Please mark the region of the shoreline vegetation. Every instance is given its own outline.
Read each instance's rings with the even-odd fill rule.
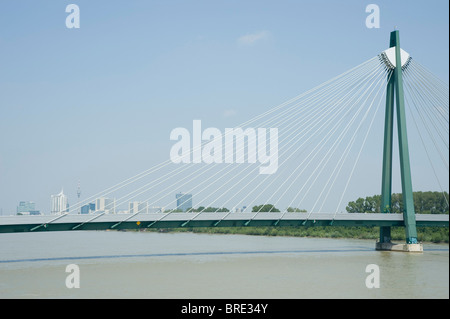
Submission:
[[[160,229],[148,230],[150,231],[173,232],[186,232],[216,234],[236,234],[266,236],[280,236],[326,238],[368,239],[377,240],[379,237],[379,227],[365,227],[361,226],[347,227],[340,226],[284,227],[269,226],[265,227],[256,227],[249,226],[245,227],[212,227]],[[449,214],[449,194],[446,192],[436,192],[429,191],[425,192],[413,192],[415,213],[419,214]],[[359,198],[355,201],[349,202],[345,210],[349,213],[380,213],[381,199],[381,195],[375,195],[364,198]],[[449,243],[449,227],[417,227],[418,237],[419,242],[442,243]],[[384,208],[384,212],[389,213],[403,213],[403,205],[402,194],[392,194],[391,202],[391,206]],[[404,242],[406,237],[404,227],[391,227],[391,236],[393,241]],[[281,212],[274,205],[268,204],[253,206],[252,212]],[[196,209],[190,208],[189,212],[228,212],[228,208],[200,207]],[[289,212],[308,212],[303,209],[289,207],[285,210]]]
[[[379,237],[379,227],[362,227],[358,226],[352,227],[335,226],[293,227],[278,227],[274,226],[260,227],[255,227],[249,226],[247,227],[202,227],[192,228],[188,227],[184,228],[158,229],[147,229],[147,231],[158,232],[186,232],[210,234],[233,234],[263,236],[282,236],[293,237],[351,239],[368,239],[377,240]],[[441,243],[449,244],[449,229],[445,227],[418,227],[418,242]],[[401,242],[405,241],[405,231],[403,227],[392,227],[391,234],[393,241]]]

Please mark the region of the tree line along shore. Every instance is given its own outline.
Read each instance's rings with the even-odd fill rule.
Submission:
[[[208,227],[159,229],[154,229],[149,231],[178,232],[188,232],[214,234],[237,234],[263,236],[281,236],[300,237],[323,238],[341,238],[364,239],[370,239],[377,240],[379,237],[379,227],[363,227],[357,226],[353,227],[331,226],[318,226],[306,227],[302,226],[296,227],[278,227],[274,226],[262,227],[256,227],[248,226],[246,227]],[[417,227],[418,239],[420,242],[443,243],[449,243],[449,229],[445,227]],[[391,236],[393,241],[401,242],[405,241],[405,231],[403,227],[392,227]]]

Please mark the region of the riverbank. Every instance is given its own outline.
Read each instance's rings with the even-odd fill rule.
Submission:
[[[216,234],[241,234],[246,235],[269,236],[309,237],[310,238],[332,238],[355,239],[371,239],[375,240],[379,238],[379,227],[348,227],[332,226],[322,227],[318,226],[316,227],[204,227],[192,228],[188,227],[184,228],[160,229],[156,229],[151,231],[178,232],[186,232]],[[439,243],[449,243],[449,229],[444,227],[418,227],[418,239],[420,242]],[[405,232],[403,227],[392,227],[391,234],[393,241],[405,241]]]

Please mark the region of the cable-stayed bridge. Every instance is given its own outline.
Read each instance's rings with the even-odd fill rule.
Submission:
[[[194,195],[199,208],[196,212],[181,213],[171,210],[164,213],[145,213],[140,210],[126,214],[109,214],[104,212],[86,215],[61,213],[53,216],[17,216],[0,218],[0,232],[113,229],[136,228],[204,227],[262,226],[380,226],[380,249],[388,249],[390,245],[390,226],[405,226],[407,245],[417,245],[417,227],[440,226],[448,227],[448,214],[416,214],[413,202],[410,150],[414,148],[411,159],[419,158],[448,206],[448,175],[449,119],[448,85],[435,76],[400,47],[398,31],[393,31],[389,49],[332,79],[257,116],[224,133],[212,128],[194,131],[187,147],[181,145],[174,153],[177,164],[171,159],[93,195],[70,209],[77,212],[81,206],[100,197],[114,197],[118,206],[137,200],[159,207],[173,207],[176,202],[172,195],[181,190]],[[374,184],[381,192],[381,203],[377,214],[344,213],[345,205],[349,200],[349,189],[361,188],[360,193],[367,193]],[[392,214],[391,197],[395,173],[393,166],[395,130],[397,131],[401,186],[403,198],[402,214]],[[221,207],[241,207],[249,203],[262,204],[251,212],[245,213],[222,212]],[[382,169],[379,180],[365,180],[364,171],[376,171]],[[281,208],[281,212],[266,212],[262,209],[270,204]],[[379,149],[379,159],[363,152],[368,149]],[[379,138],[382,130],[378,128],[384,120],[384,137]],[[277,128],[268,134],[263,128]],[[294,212],[305,207],[306,213]],[[186,130],[180,130],[178,137],[182,137]],[[210,207],[220,207],[214,212],[210,212]],[[227,142],[231,142],[232,148],[226,148]]]

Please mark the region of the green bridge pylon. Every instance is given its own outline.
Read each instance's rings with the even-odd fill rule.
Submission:
[[[381,202],[381,213],[391,213],[392,175],[392,155],[394,123],[394,99],[395,103],[397,121],[400,165],[403,202],[403,212],[406,235],[406,244],[418,244],[412,185],[406,122],[402,72],[402,60],[399,36],[399,31],[391,31],[390,40],[390,48],[395,48],[395,67],[390,74],[389,80],[387,84],[384,139]],[[380,227],[380,238],[378,242],[388,244],[391,242],[391,227]]]

